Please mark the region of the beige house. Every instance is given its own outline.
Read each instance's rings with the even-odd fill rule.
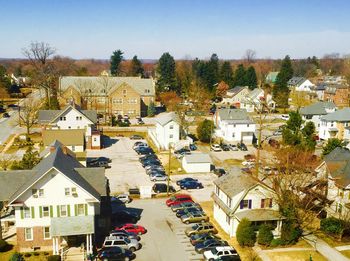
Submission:
[[[66,102],[72,100],[83,108],[95,110],[99,113],[111,115],[127,115],[131,117],[142,116],[146,116],[149,104],[155,100],[155,84],[153,79],[144,79],[140,77],[112,77],[104,75],[96,77],[87,76],[81,77],[65,76],[60,78],[59,83],[59,93],[61,98]]]

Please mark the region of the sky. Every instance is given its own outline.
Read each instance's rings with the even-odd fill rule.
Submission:
[[[204,59],[215,53],[222,59],[241,59],[247,49],[254,49],[258,58],[281,58],[288,54],[293,58],[302,58],[314,55],[318,57],[331,53],[350,54],[350,1],[346,0],[235,0],[0,0],[0,58],[23,58],[22,49],[33,41],[46,42],[57,49],[57,54],[77,59],[89,58],[108,59],[114,50],[121,49],[127,59],[136,55],[142,59],[158,59],[164,52],[168,52],[177,59],[198,57]]]

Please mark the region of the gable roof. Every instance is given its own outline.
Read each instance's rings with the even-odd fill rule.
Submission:
[[[221,120],[226,121],[228,121],[234,123],[253,123],[253,122],[250,118],[246,110],[244,109],[231,109],[227,108],[225,109],[221,109],[217,111],[218,114]]]
[[[326,121],[330,121],[345,122],[350,121],[350,108],[343,108],[343,109],[336,111],[332,113],[326,115],[321,118],[321,120]]]
[[[266,77],[266,81],[274,83],[276,80],[279,73],[279,71],[275,71],[277,72],[269,72],[267,76]]]
[[[0,201],[8,201],[15,191],[16,191],[20,188],[22,184],[29,180],[31,176],[33,176],[35,172],[32,170],[15,170],[13,171],[0,171],[0,184],[4,184],[1,186],[0,193]]]
[[[155,119],[157,123],[158,123],[162,126],[164,126],[170,122],[173,121],[177,122],[177,116],[175,112],[169,112],[167,113],[162,113],[158,115]]]
[[[102,76],[98,77],[92,76],[65,76],[60,78],[59,85],[60,91],[64,91],[71,86],[81,93],[81,92],[88,91],[96,95],[105,95],[106,84],[109,93],[113,92],[117,88],[121,86],[122,84],[126,84],[130,86],[142,96],[155,96],[155,85],[153,79],[147,79],[139,77],[110,77]]]
[[[212,162],[210,157],[209,154],[203,153],[192,153],[194,154],[186,155],[184,156],[184,160],[185,159],[187,163],[210,163]]]
[[[302,77],[293,77],[286,83],[289,85],[295,86],[299,86],[307,80],[306,78]]]
[[[236,86],[233,88],[228,90],[226,95],[230,97],[233,97],[240,93],[242,91],[246,89],[248,89],[248,87],[246,86]],[[230,93],[230,95],[227,94]]]
[[[261,96],[261,93],[264,97],[264,90],[263,90],[259,88],[256,88],[252,90],[249,94],[247,98],[250,100],[254,100],[260,96]]]
[[[331,176],[335,181],[336,184],[344,188],[350,185],[350,151],[347,149],[339,147],[334,149],[334,150],[324,157],[324,161]]]
[[[326,115],[327,113],[326,109],[335,109],[336,105],[332,102],[317,102],[315,103],[310,105],[302,108],[300,110],[300,114],[303,115]]]
[[[44,150],[40,152],[40,157],[45,157],[50,154],[51,150],[56,149],[58,147],[66,147],[61,142],[56,139],[53,142],[47,146],[46,147]],[[68,154],[69,154],[74,157],[75,157],[75,153],[70,150],[71,149],[65,148]]]
[[[83,129],[47,129],[42,131],[42,135],[43,143],[46,147],[47,146],[51,145],[55,140],[57,140],[61,143],[66,146],[84,146],[85,142],[84,138],[85,130]]]
[[[36,182],[44,176],[49,171],[53,168],[57,169],[60,172],[73,182],[79,186],[87,192],[96,199],[100,201],[100,193],[81,175],[79,173],[76,169],[85,168],[76,158],[64,152],[64,148],[58,147],[53,151],[47,157],[41,160],[38,165],[33,168],[30,178],[25,181],[13,194],[9,199],[9,203],[11,203],[17,199],[21,195]],[[101,170],[94,170],[98,174]],[[104,168],[103,171],[104,174]]]

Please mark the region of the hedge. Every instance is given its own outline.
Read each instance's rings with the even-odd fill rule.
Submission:
[[[270,244],[273,239],[273,234],[271,230],[271,227],[267,225],[261,225],[258,232],[257,242],[262,245],[270,245]]]
[[[321,220],[321,222],[320,226],[321,230],[328,234],[333,235],[341,235],[344,229],[344,222],[341,220],[334,217],[329,217],[331,218],[326,218]]]
[[[50,256],[49,256],[47,260],[50,261],[61,261],[61,256],[59,255],[52,255]]]
[[[0,252],[2,252],[6,251],[6,250],[8,246],[8,244],[5,240],[1,239],[0,242]]]
[[[243,218],[239,224],[237,228],[236,235],[238,243],[242,246],[246,246],[253,247],[256,241],[256,235],[251,223],[248,219],[244,218]]]

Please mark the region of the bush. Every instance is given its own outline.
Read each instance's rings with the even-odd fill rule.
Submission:
[[[49,252],[44,252],[44,255],[47,256],[49,255]]]
[[[246,246],[253,247],[256,241],[256,235],[251,223],[248,219],[244,218],[245,219],[242,219],[237,228],[236,236],[237,238],[238,243],[242,246]]]
[[[61,261],[61,256],[59,255],[52,255],[50,256],[49,256],[47,260],[50,261]]]
[[[31,257],[32,254],[30,253],[26,253],[25,252],[24,257]]]
[[[277,239],[272,239],[270,243],[270,246],[273,247],[281,246],[285,245],[285,242],[280,238],[275,238]]]
[[[15,253],[10,257],[9,261],[23,261],[24,260],[21,254],[17,253]]]
[[[214,125],[213,121],[205,119],[205,120],[199,123],[197,129],[197,135],[200,141],[205,142],[209,142],[214,131]]]
[[[1,239],[0,242],[0,252],[2,252],[6,251],[6,250],[8,246],[8,244],[5,240]]]
[[[271,230],[270,226],[266,225],[261,225],[258,232],[257,242],[262,245],[270,245],[270,244],[273,239],[273,234]]]
[[[281,234],[281,238],[284,242],[286,244],[295,244],[298,240],[302,234],[302,231],[294,221],[289,220],[285,220],[282,225]]]
[[[324,232],[331,235],[341,235],[344,229],[344,224],[341,220],[334,217],[329,217],[331,218],[326,218],[321,220],[320,229]]]
[[[39,256],[40,254],[40,252],[34,252],[33,255],[35,256]]]

